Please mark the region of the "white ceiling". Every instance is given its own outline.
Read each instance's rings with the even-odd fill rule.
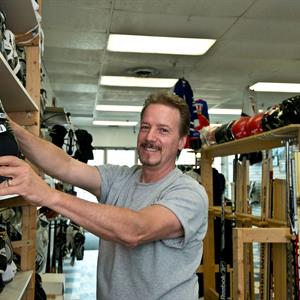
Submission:
[[[73,124],[77,126],[92,126],[93,118],[100,119],[129,120],[138,119],[138,114],[95,113],[95,104],[119,104],[142,105],[146,96],[155,89],[135,88],[117,88],[99,86],[99,74],[128,76],[132,68],[153,68],[158,72],[157,77],[186,78],[194,91],[194,99],[201,98],[207,101],[209,108],[241,108],[243,99],[247,94],[247,87],[258,81],[291,82],[300,83],[300,0],[294,0],[118,0],[42,0],[42,26],[45,38],[44,43],[45,48],[43,60],[53,91],[57,99],[57,105],[64,107],[66,112],[70,112]],[[215,44],[204,56],[190,56],[122,53],[105,51],[108,33],[154,35],[218,39]],[[280,102],[293,94],[265,93],[257,93],[256,97],[259,108],[265,109],[269,106]],[[238,116],[223,117],[210,115],[211,121],[224,123]]]

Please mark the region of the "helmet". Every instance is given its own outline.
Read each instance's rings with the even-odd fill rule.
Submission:
[[[274,105],[266,111],[262,119],[262,126],[265,131],[266,131],[278,128],[283,126],[286,125],[284,114],[282,109],[282,105]]]
[[[247,137],[249,134],[247,128],[247,124],[250,118],[249,116],[244,116],[239,119],[235,121],[234,122],[231,128],[232,133],[235,139],[239,139],[245,137]]]
[[[252,135],[260,133],[264,131],[262,125],[262,119],[264,115],[263,111],[262,113],[259,113],[251,117],[250,118],[247,123],[247,130],[249,135]]]
[[[281,103],[281,105],[283,116],[285,123],[285,125],[292,124],[299,124],[300,122],[300,96],[298,95],[299,96],[292,97],[285,100]]]
[[[234,137],[231,130],[231,126],[233,125],[234,121],[229,121],[231,122],[222,125],[216,129],[215,134],[215,139],[217,144],[218,144],[234,140]]]
[[[203,145],[212,145],[216,143],[215,136],[215,132],[218,127],[209,125],[211,126],[209,126],[203,127],[200,131],[200,137]]]

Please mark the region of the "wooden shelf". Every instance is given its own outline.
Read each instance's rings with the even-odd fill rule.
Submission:
[[[15,199],[15,198],[19,196],[17,195],[6,195],[4,196],[0,196],[0,201],[2,201],[10,199]]]
[[[233,141],[216,145],[210,146],[203,146],[201,150],[204,153],[209,157],[226,156],[236,154],[248,153],[257,151],[262,150],[270,149],[282,146],[282,140],[289,138],[294,138],[298,137],[300,126],[299,124],[293,124],[273,130],[265,132],[248,137]]]
[[[24,111],[22,112],[33,111],[38,111],[38,106],[34,102],[24,87],[16,76],[12,71],[9,65],[1,53],[0,54],[0,78],[1,76],[0,85],[0,98],[6,112],[17,112]]]
[[[33,272],[34,271],[27,271],[23,272],[17,272],[16,276],[14,278],[10,283],[6,284],[3,290],[0,294],[0,300],[21,300],[23,295],[32,276]]]
[[[11,30],[15,34],[24,34],[36,27],[38,23],[33,7],[31,0],[22,0],[22,4],[20,4],[20,0],[1,0],[0,5],[1,10],[5,12],[6,18],[7,28]]]
[[[24,206],[28,206],[28,203],[22,196],[18,195],[9,195],[5,196],[1,196],[0,199],[0,207],[11,207]]]

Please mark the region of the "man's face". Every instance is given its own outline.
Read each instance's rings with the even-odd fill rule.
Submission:
[[[140,160],[144,166],[154,168],[162,168],[164,169],[173,168],[175,163],[178,149],[182,149],[185,143],[186,137],[180,138],[179,134],[180,114],[177,109],[161,104],[151,104],[146,108],[141,124],[138,136],[137,147]]]

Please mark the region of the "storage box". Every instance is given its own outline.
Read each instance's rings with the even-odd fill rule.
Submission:
[[[65,276],[64,274],[52,273],[44,273],[46,274],[41,274],[42,281],[42,285],[45,291],[46,295],[64,295],[65,280]]]

